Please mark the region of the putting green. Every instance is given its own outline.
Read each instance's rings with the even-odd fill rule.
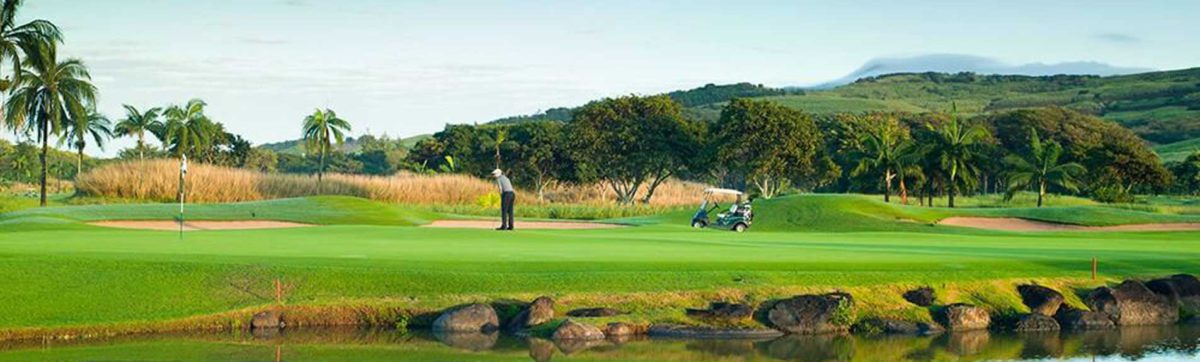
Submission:
[[[443,216],[349,198],[322,198],[225,205],[196,205],[194,215],[202,219],[241,218],[251,213],[258,218],[327,225],[321,227],[260,230],[198,231],[181,236],[174,232],[114,229],[86,225],[85,221],[172,218],[170,205],[109,205],[28,210],[0,215],[0,302],[0,329],[102,325],[118,323],[151,323],[271,304],[272,281],[279,278],[287,285],[286,302],[295,305],[333,305],[352,301],[433,308],[467,300],[539,295],[641,295],[646,318],[654,318],[653,309],[669,305],[679,293],[717,293],[734,290],[750,293],[772,293],[789,286],[840,288],[894,283],[931,284],[999,279],[1085,277],[1095,256],[1101,261],[1101,275],[1114,278],[1200,271],[1200,232],[1007,233],[932,225],[938,218],[959,214],[1013,214],[1022,210],[947,210],[887,205],[863,197],[814,195],[784,198],[758,203],[756,227],[746,234],[688,228],[686,213],[617,220],[640,227],[595,230],[520,230],[508,233],[480,230],[407,227]],[[1112,224],[1122,221],[1195,222],[1196,216],[1153,213],[1094,207],[1024,211],[1030,218],[1072,220],[1087,218],[1093,223]]]

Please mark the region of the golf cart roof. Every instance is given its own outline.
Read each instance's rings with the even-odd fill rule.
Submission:
[[[740,191],[730,189],[714,188],[705,189],[705,193],[722,194],[742,195],[743,193]]]

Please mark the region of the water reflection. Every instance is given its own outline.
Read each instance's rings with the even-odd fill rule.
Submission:
[[[1161,355],[1164,360],[1200,358],[1200,326],[1184,327],[1147,327],[1080,333],[995,334],[984,331],[946,334],[930,337],[906,337],[894,336],[864,337],[847,335],[793,336],[761,340],[701,340],[636,338],[623,340],[582,341],[563,343],[537,338],[522,339],[498,334],[459,334],[405,333],[387,330],[333,329],[288,329],[269,334],[224,333],[215,334],[160,335],[63,342],[27,341],[0,345],[0,360],[161,360],[194,361],[221,360],[248,361],[366,360],[477,361],[571,361],[575,360],[668,361],[933,361],[1035,360],[1100,357],[1104,360],[1134,360]]]

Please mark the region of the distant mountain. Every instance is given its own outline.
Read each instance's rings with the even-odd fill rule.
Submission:
[[[812,87],[823,89],[848,84],[862,78],[898,73],[922,73],[926,72],[947,73],[969,72],[979,74],[1019,75],[1040,76],[1065,74],[1078,75],[1096,75],[1103,76],[1129,74],[1150,71],[1143,68],[1119,67],[1099,62],[1089,61],[1068,62],[1047,64],[1043,63],[1033,63],[1016,65],[1008,64],[990,58],[959,54],[931,54],[912,57],[878,58],[870,60],[857,70],[843,77]]]
[[[685,107],[693,107],[724,102],[734,98],[747,98],[771,96],[781,96],[791,94],[799,94],[803,91],[790,91],[783,89],[767,87],[762,84],[740,83],[723,85],[707,84],[701,87],[685,90],[673,91],[665,94]],[[535,114],[507,117],[487,122],[493,124],[511,124],[531,121],[548,120],[566,121],[570,119],[572,112],[578,107],[556,107]]]

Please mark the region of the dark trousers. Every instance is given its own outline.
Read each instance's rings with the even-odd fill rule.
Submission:
[[[514,224],[514,220],[513,211],[515,199],[515,193],[510,191],[501,193],[501,218],[503,228],[513,228]]]

